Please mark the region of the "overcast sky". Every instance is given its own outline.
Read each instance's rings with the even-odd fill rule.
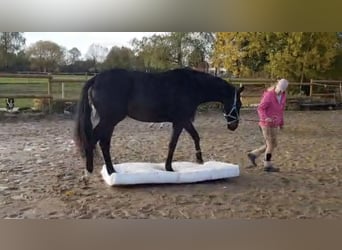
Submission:
[[[106,47],[110,50],[112,46],[123,46],[130,47],[130,41],[134,38],[140,39],[145,36],[151,36],[157,32],[25,32],[24,36],[26,39],[26,46],[30,46],[31,44],[41,40],[54,42],[61,46],[65,47],[69,50],[75,47],[79,49],[82,54],[82,58],[87,53],[89,46],[93,43],[100,44]]]

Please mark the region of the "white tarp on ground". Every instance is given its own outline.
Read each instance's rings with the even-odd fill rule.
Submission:
[[[239,176],[240,173],[238,165],[223,162],[209,161],[202,164],[198,164],[190,162],[173,162],[172,165],[174,172],[165,171],[164,163],[149,163],[137,162],[116,164],[115,167],[116,173],[114,173],[109,176],[106,169],[105,164],[102,169],[101,173],[104,180],[108,185],[123,185],[142,184],[165,183],[192,183],[204,181],[221,179]]]

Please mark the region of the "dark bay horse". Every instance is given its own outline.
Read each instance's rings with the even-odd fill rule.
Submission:
[[[114,127],[127,116],[139,121],[148,122],[171,122],[173,128],[165,167],[167,171],[173,171],[171,164],[178,139],[183,129],[189,133],[194,141],[196,152],[196,162],[203,163],[200,145],[200,137],[192,123],[198,106],[203,103],[210,102],[222,102],[224,107],[224,116],[227,121],[227,128],[234,131],[238,127],[239,121],[239,112],[241,105],[240,97],[243,87],[237,88],[219,77],[187,68],[182,68],[159,73],[149,73],[116,69],[106,71],[97,75],[85,83],[79,100],[75,136],[75,141],[79,148],[81,153],[86,159],[86,168],[90,174],[93,170],[93,160],[95,145],[99,142],[107,169],[109,175],[115,172],[110,155],[110,145]]]

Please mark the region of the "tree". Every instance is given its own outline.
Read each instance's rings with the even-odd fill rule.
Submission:
[[[205,56],[203,51],[199,48],[195,48],[189,55],[188,59],[188,63],[190,67],[195,67],[199,65],[199,63],[204,62],[205,60]]]
[[[188,45],[190,42],[190,38],[187,32],[171,32],[171,34],[167,36],[165,40],[168,47],[169,46],[170,47],[170,51],[171,59],[178,67],[183,67],[185,64],[185,55],[189,53],[189,49]]]
[[[14,71],[29,71],[30,69],[30,62],[24,50],[22,50],[18,52],[16,56],[12,67]]]
[[[79,60],[81,56],[81,52],[78,50],[79,49],[75,47],[71,49],[67,52],[67,64],[75,64],[75,62]]]
[[[59,65],[64,61],[64,49],[57,44],[53,42],[49,41],[38,41],[29,47],[27,51],[27,54],[31,62],[31,64],[33,68],[37,68],[41,71],[46,72],[53,71],[57,70]]]
[[[120,68],[131,69],[135,68],[135,56],[132,50],[128,48],[124,47],[119,48],[121,47],[113,46],[107,56],[105,61],[104,62],[104,67],[107,68],[115,68],[113,67]]]
[[[141,40],[133,39],[132,43],[134,50],[135,55],[143,61],[145,69],[149,71],[152,70],[162,70],[171,68],[175,66],[175,65],[171,58],[171,51],[170,47],[166,44],[164,36],[160,35],[154,35],[150,37],[143,37]]]
[[[180,67],[189,66],[195,66],[203,62],[208,59],[211,53],[215,39],[213,33],[207,32],[172,32],[167,38],[169,45],[171,49],[171,54],[175,63]]]
[[[322,78],[327,79],[342,79],[342,32],[338,32],[338,41],[339,39],[338,46],[338,51],[334,61],[330,69],[326,72]]]
[[[303,32],[230,32],[226,33],[216,33],[217,40],[215,44],[214,63],[224,67],[237,76],[249,76],[256,72],[266,72],[271,78],[284,77],[294,80],[302,81],[328,70],[334,60],[337,53],[337,33],[331,33],[323,32],[319,33]]]
[[[11,65],[10,64],[11,59],[15,58],[16,54],[20,51],[25,44],[25,39],[22,32],[0,32],[0,66],[7,68]]]
[[[203,60],[209,57],[215,36],[211,33],[201,32],[172,32],[161,35],[155,35],[151,37],[145,37],[140,40],[135,39],[132,43],[136,54],[144,58],[145,66],[146,68],[161,69],[166,69],[194,65],[201,63],[197,60]]]
[[[87,58],[92,60],[93,62],[94,71],[97,72],[98,70],[97,68],[99,63],[104,61],[108,52],[108,49],[105,47],[99,44],[91,44],[86,54],[86,56]]]
[[[216,38],[215,39],[215,34],[211,32],[192,32],[190,33],[189,34],[190,38],[189,43],[190,49],[188,54],[187,55],[187,63],[189,66],[196,67],[199,65],[208,64],[207,62],[212,56],[214,46]]]
[[[257,32],[220,32],[216,34],[216,39],[213,56],[213,64],[217,67],[224,67],[235,76],[249,76],[253,73],[263,71],[265,66],[268,62],[267,55],[267,49],[272,50],[269,33]]]
[[[293,32],[289,33],[275,33],[276,38],[274,42],[279,45],[279,49],[269,55],[270,61],[269,65],[267,65],[266,69],[273,77],[286,77],[295,79],[301,82],[317,76],[329,70],[338,52],[338,40],[337,33],[319,32]]]

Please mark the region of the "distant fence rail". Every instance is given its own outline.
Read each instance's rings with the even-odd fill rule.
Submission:
[[[17,94],[0,94],[0,98],[14,98],[31,99],[53,99],[53,96],[49,95],[33,95]]]
[[[0,73],[0,98],[35,99],[47,99],[49,102],[49,110],[51,113],[51,104],[53,101],[60,100],[67,102],[77,101],[79,97],[83,84],[94,75],[84,74],[77,74],[73,75],[61,74],[56,75],[46,74],[16,74]],[[308,82],[290,82],[288,94],[289,102],[295,102],[301,100],[305,97],[310,99],[319,98],[328,102],[342,103],[342,80],[315,80],[313,79]],[[255,99],[254,102],[258,102],[264,90],[275,83],[276,79],[265,79],[235,78],[224,78],[228,81],[237,86],[245,85],[245,90],[242,94],[242,98],[246,98]],[[303,89],[305,90],[303,94]]]
[[[319,106],[334,107],[341,105],[342,101],[342,80],[317,80],[311,79],[310,82],[290,82],[288,89],[288,105],[296,106],[296,108]],[[241,95],[243,99],[248,100],[254,100],[253,105],[257,104],[260,100],[263,91],[267,88],[276,83],[276,79],[253,79],[235,78],[225,79],[237,86],[245,85],[245,91]]]

